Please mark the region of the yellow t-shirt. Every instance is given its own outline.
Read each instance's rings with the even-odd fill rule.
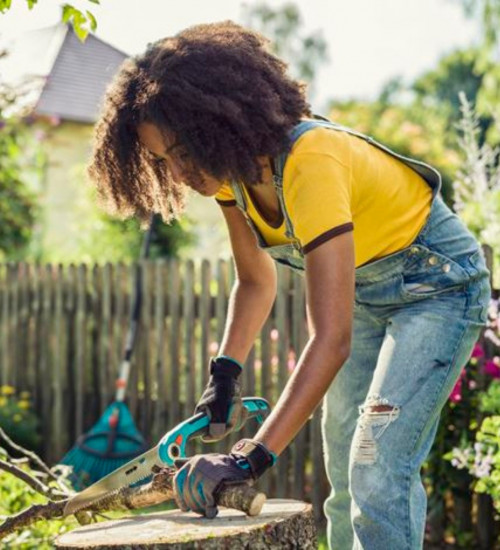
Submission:
[[[286,162],[283,177],[283,191],[285,204],[297,238],[305,254],[331,238],[344,232],[353,230],[356,267],[399,250],[411,244],[424,224],[430,211],[432,193],[430,188],[420,175],[397,159],[365,141],[346,132],[318,127],[305,132],[294,144]],[[272,246],[291,242],[286,236],[284,223],[278,228],[271,227],[259,213],[247,192],[245,192],[249,216],[256,225],[268,245]],[[229,184],[224,184],[216,195],[216,200],[223,205],[235,204],[232,190]]]

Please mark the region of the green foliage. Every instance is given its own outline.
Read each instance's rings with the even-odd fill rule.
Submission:
[[[475,485],[475,490],[480,493],[487,493],[492,497],[495,508],[500,512],[500,415],[493,415],[484,419],[478,432],[476,438],[477,442],[474,447],[474,461],[470,466],[470,471],[476,475],[478,479]],[[499,402],[496,407],[500,406]]]
[[[464,51],[458,50],[442,58],[435,69],[428,71],[419,77],[412,85],[412,89],[416,96],[416,103],[425,108],[430,106],[434,109],[439,109],[440,115],[446,118],[448,130],[446,134],[447,141],[452,145],[456,144],[454,127],[462,119],[462,110],[459,95],[464,94],[474,105],[489,72],[494,68],[491,62],[480,71],[476,61],[481,54],[480,49],[474,48]],[[493,121],[491,114],[485,115],[477,120],[480,124],[482,142]]]
[[[500,0],[458,0],[462,5],[466,14],[479,20],[483,28],[484,33],[482,38],[486,46],[494,46],[500,39]]]
[[[482,40],[475,64],[477,71],[482,72],[485,76],[475,102],[479,116],[487,114],[498,120],[500,116],[500,65],[498,61],[498,53],[500,45],[500,0],[459,0],[468,16],[476,19],[482,28],[480,35]],[[487,134],[487,139],[491,145],[500,143],[500,125],[492,125]]]
[[[18,92],[2,84],[0,90],[0,260],[7,255],[14,260],[22,258],[31,239],[36,216],[35,197],[26,183],[26,168],[25,155],[32,145],[26,131],[26,125],[23,118],[9,114],[13,105],[19,96]]]
[[[99,262],[107,261],[112,262],[137,260],[143,239],[144,230],[136,219],[120,220],[97,211],[94,218],[84,220],[85,228],[82,232],[76,251],[80,261]],[[154,236],[151,245],[150,255],[151,259],[170,257],[177,257],[183,248],[194,244],[195,238],[191,228],[191,221],[185,215],[181,221],[176,220],[170,226],[161,222],[157,223]]]
[[[65,23],[70,23],[80,41],[84,42],[90,31],[95,31],[97,27],[97,22],[95,16],[90,11],[86,10],[85,13],[71,5],[66,4],[63,5],[62,20]],[[88,0],[96,4],[100,3],[96,0]]]
[[[14,548],[18,550],[48,550],[53,548],[53,538],[72,529],[77,525],[72,516],[63,520],[41,520],[18,532],[14,533],[2,540],[2,548]],[[18,513],[28,507],[33,505],[46,503],[47,499],[34,491],[13,475],[0,471],[0,523],[7,517]],[[25,463],[22,468],[32,475],[34,473]],[[2,451],[0,447],[0,458],[4,457]]]
[[[266,3],[249,4],[244,8],[243,21],[245,25],[260,32],[270,39],[273,51],[290,65],[291,74],[296,78],[307,81],[312,87],[317,69],[328,59],[327,44],[321,31],[315,31],[311,34],[305,35],[300,31],[303,23],[298,7],[293,3],[287,3],[276,9],[271,8]]]
[[[37,450],[40,443],[40,436],[38,432],[38,419],[32,408],[32,404],[30,400],[30,395],[26,392],[22,392],[17,395],[15,388],[5,385],[0,387],[0,426],[13,441],[27,449]]]
[[[123,220],[108,214],[99,207],[95,189],[88,186],[74,206],[74,225],[76,230],[72,240],[71,246],[62,251],[59,247],[44,246],[37,259],[44,262],[61,263],[79,263],[128,262],[137,260],[140,250],[146,226],[141,227],[137,219],[131,218]],[[194,244],[196,240],[191,221],[185,214],[181,219],[168,225],[160,221],[156,226],[155,234],[149,255],[152,259],[170,257],[178,257],[183,250]],[[73,178],[84,186],[84,165],[74,167]]]
[[[500,417],[500,380],[494,380],[489,387],[486,393],[481,396],[480,407],[481,412],[486,413],[484,414],[499,415]]]
[[[0,13],[4,13],[10,9],[12,2],[12,0],[0,0]]]
[[[90,31],[95,31],[97,27],[97,21],[93,13],[87,10],[83,11],[69,4],[64,4],[62,7],[61,21],[65,23],[71,24],[76,34],[81,41],[84,42]],[[12,0],[0,0],[0,13],[6,13],[12,7]],[[29,9],[31,10],[38,2],[38,0],[26,0]],[[88,2],[98,5],[101,0],[88,0]]]
[[[482,410],[496,412],[490,416],[486,416],[475,436],[475,445],[462,445],[454,448],[452,452],[446,454],[444,458],[449,459],[457,469],[468,471],[474,481],[473,485],[475,492],[488,494],[492,497],[495,508],[500,512],[500,414],[500,381],[494,381],[482,398]]]

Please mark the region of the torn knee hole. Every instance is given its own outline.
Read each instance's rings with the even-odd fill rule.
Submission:
[[[372,405],[365,408],[366,412],[389,412],[395,409],[395,407],[388,405]]]
[[[390,404],[388,399],[380,397],[377,393],[368,397],[363,405],[358,409],[361,415],[373,413],[382,413],[399,414],[399,406]]]
[[[374,464],[378,454],[376,442],[386,430],[392,422],[398,418],[400,410],[399,406],[389,404],[387,400],[376,397],[370,397],[360,409],[359,427],[357,435],[356,448],[354,460],[359,464]]]

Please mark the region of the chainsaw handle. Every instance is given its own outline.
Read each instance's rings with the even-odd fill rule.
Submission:
[[[186,457],[186,445],[189,440],[205,434],[210,421],[208,415],[204,412],[200,412],[187,419],[179,424],[172,430],[166,433],[160,441],[158,447],[158,452],[160,460],[166,465],[172,467],[176,459]],[[260,422],[269,414],[270,410],[269,404],[265,399],[257,397],[247,397],[242,399],[243,405],[247,411],[247,418],[255,418]]]
[[[242,403],[246,410],[247,411],[246,420],[250,418],[255,418],[261,424],[265,418],[269,415],[271,410],[268,402],[266,399],[258,397],[246,397],[242,399]]]

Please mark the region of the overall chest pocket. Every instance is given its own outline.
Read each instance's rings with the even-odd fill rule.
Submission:
[[[462,266],[452,259],[444,255],[421,246],[415,246],[410,249],[407,260],[400,275],[400,290],[403,297],[411,299],[417,299],[437,295],[452,290],[463,289],[469,280],[469,274]]]

